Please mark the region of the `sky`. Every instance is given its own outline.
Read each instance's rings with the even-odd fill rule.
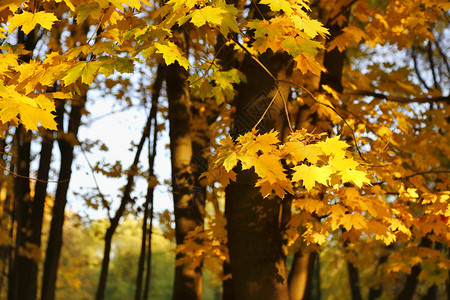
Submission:
[[[74,148],[76,156],[73,166],[73,171],[69,191],[68,208],[78,213],[82,216],[93,219],[107,216],[105,209],[86,209],[84,200],[77,193],[98,192],[93,177],[94,175],[99,188],[106,200],[111,202],[112,216],[119,204],[123,193],[119,190],[126,185],[126,177],[116,178],[109,178],[99,173],[92,173],[89,163],[94,167],[97,161],[102,161],[113,164],[117,161],[121,161],[123,170],[128,170],[135,156],[135,147],[131,147],[131,143],[138,144],[147,119],[148,110],[141,106],[136,106],[121,112],[109,113],[113,111],[118,111],[119,107],[113,108],[114,99],[102,97],[101,92],[94,90],[89,90],[87,109],[91,115],[82,119],[85,124],[81,126],[78,136],[80,142],[87,140],[101,140],[109,150],[105,152],[100,150],[100,145],[94,147],[88,152],[83,153],[79,147]],[[171,209],[172,201],[168,185],[163,182],[169,180],[171,175],[170,152],[167,148],[169,141],[167,129],[159,134],[155,164],[155,172],[160,183],[155,189],[154,196],[154,205],[155,211],[160,212],[166,209]],[[136,184],[132,196],[137,197],[137,203],[143,203],[148,185],[146,179],[141,178],[136,180]],[[140,159],[142,171],[148,171],[147,157],[148,153],[148,140],[142,151]],[[163,117],[158,117],[158,124],[164,122]]]

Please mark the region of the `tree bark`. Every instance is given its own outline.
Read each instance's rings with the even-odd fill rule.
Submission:
[[[360,287],[359,272],[357,268],[351,262],[347,261],[347,265],[349,280],[352,298],[352,300],[362,300],[361,290]]]
[[[30,183],[29,179],[30,157],[30,149],[32,136],[30,132],[27,132],[23,126],[19,125],[16,129],[15,138],[15,145],[17,153],[16,162],[16,173],[17,175],[14,179],[14,212],[16,224],[15,247],[13,252],[14,256],[12,273],[10,274],[9,299],[12,300],[33,299],[34,286],[27,283],[30,260],[23,252],[29,250],[26,245],[29,216],[31,202],[30,195]]]
[[[32,250],[27,247],[27,234],[29,223],[31,205],[29,172],[30,174],[30,162],[31,156],[30,151],[32,136],[31,132],[27,131],[21,124],[16,130],[15,139],[15,143],[17,154],[15,167],[17,176],[14,180],[14,213],[16,224],[15,247],[13,253],[12,269],[9,275],[9,288],[8,299],[13,300],[31,300],[36,298],[36,280],[32,281],[36,274],[33,267],[37,263],[33,259],[29,258],[23,253]],[[30,54],[20,56],[20,60],[24,63],[29,63],[32,57],[32,53],[36,46],[37,41],[36,32],[34,28],[29,34],[25,34],[22,30],[19,30],[18,37],[18,44],[22,44],[26,50],[30,51]]]
[[[403,287],[403,288],[399,294],[396,299],[401,300],[409,300],[413,298],[416,289],[419,281],[419,276],[421,272],[421,266],[420,264],[416,264],[416,265],[412,267],[410,274],[408,274],[406,281]],[[430,247],[432,243],[431,240],[426,237],[423,237],[419,245],[419,247]]]
[[[314,268],[314,264],[317,256],[317,252],[303,253],[300,249],[300,251],[295,252],[293,261],[291,269],[289,274],[288,281],[289,292],[290,300],[303,300],[310,299],[310,293],[312,285],[312,281]]]
[[[177,246],[183,244],[186,235],[198,226],[203,226],[204,212],[203,204],[194,197],[193,189],[195,182],[191,165],[192,155],[192,145],[190,125],[191,118],[189,89],[187,80],[188,76],[188,72],[177,63],[167,66],[166,78],[167,94],[169,102],[170,144],[172,171],[172,183],[174,204],[175,226],[175,234]],[[181,265],[175,267],[175,273],[173,297],[174,300],[200,300],[202,297],[202,271],[200,267],[193,270]],[[183,30],[177,27],[174,31],[174,38],[179,47],[183,49],[187,54],[187,42]],[[177,253],[176,260],[183,257],[183,253]]]
[[[274,197],[263,199],[259,191],[255,186],[257,177],[253,170],[242,171],[240,167],[236,167],[237,181],[230,184],[226,189],[226,199],[225,212],[227,220],[228,238],[233,286],[235,299],[289,299],[286,276],[285,253],[283,249],[283,225],[280,216],[282,208],[281,199]],[[267,74],[252,58],[246,56],[240,69],[247,77],[247,84],[239,84],[237,88],[237,95],[234,101],[236,108],[236,114],[232,132],[233,138],[248,131],[255,126],[277,91],[272,77]],[[275,129],[280,132],[283,125],[284,115],[282,98],[278,95],[265,117],[258,126],[261,134]],[[260,61],[264,64],[273,75],[280,79],[288,79],[290,75],[290,59],[282,54],[265,54],[260,57]],[[289,86],[282,85],[280,91],[286,100],[289,92]]]
[[[55,195],[54,206],[52,212],[52,218],[44,265],[41,300],[53,300],[55,296],[55,292],[58,266],[63,240],[63,228],[65,217],[65,208],[67,201],[67,196],[72,170],[72,164],[74,157],[73,151],[75,146],[72,140],[76,140],[78,131],[81,121],[82,111],[85,105],[87,93],[87,86],[84,85],[81,87],[82,93],[72,100],[67,133],[64,134],[63,127],[63,119],[58,125],[58,143],[61,154],[61,162],[58,183]]]

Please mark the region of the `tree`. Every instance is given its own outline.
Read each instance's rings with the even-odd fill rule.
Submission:
[[[308,297],[315,259],[328,242],[339,247],[348,272],[350,294],[354,299],[384,297],[410,299],[415,295],[433,297],[442,292],[444,273],[448,276],[448,261],[444,254],[448,245],[449,213],[449,113],[448,12],[450,8],[446,1],[359,1],[350,0],[305,2],[296,0],[266,1],[119,1],[8,1],[0,5],[1,45],[0,124],[7,137],[9,129],[15,126],[16,162],[3,167],[16,177],[10,229],[14,242],[10,259],[10,299],[16,299],[23,292],[17,286],[36,264],[27,265],[21,251],[27,238],[24,232],[35,206],[40,208],[43,191],[41,183],[36,203],[31,204],[30,167],[32,158],[29,141],[37,125],[62,132],[64,111],[52,103],[71,99],[69,131],[75,143],[87,87],[96,80],[114,86],[106,77],[119,73],[131,73],[144,66],[164,65],[165,92],[170,129],[177,263],[175,275],[174,298],[200,299],[203,258],[213,256],[223,262],[225,277],[224,294],[233,299],[304,299]],[[52,299],[54,294],[68,183],[75,144],[58,136],[62,158],[44,274],[42,299]],[[59,36],[84,32],[85,37],[79,44],[73,35],[57,50],[45,38],[42,43],[47,55],[29,53],[35,37]],[[133,179],[129,178],[119,211],[105,240],[106,249],[131,197]],[[109,252],[105,251],[104,264],[98,299],[104,298]],[[203,182],[210,187],[201,189],[202,201],[194,201],[192,190]],[[197,165],[207,157],[210,169],[201,176]],[[286,257],[289,252],[296,253],[289,277]],[[202,140],[195,133],[199,124],[207,125],[201,134],[208,137]],[[39,212],[30,226],[39,232]],[[225,190],[225,210],[217,205]],[[44,182],[47,162],[42,161],[42,176]],[[306,276],[297,276],[300,269],[306,270]],[[140,162],[137,154],[134,167]]]

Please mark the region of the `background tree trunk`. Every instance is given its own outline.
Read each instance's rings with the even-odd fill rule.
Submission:
[[[299,251],[295,252],[291,269],[289,274],[288,279],[289,292],[290,300],[305,300],[310,298],[310,293],[312,285],[313,274],[315,261],[317,256],[317,252],[305,253]]]
[[[174,205],[176,245],[182,245],[187,234],[198,226],[203,226],[204,212],[203,203],[195,200],[193,190],[195,182],[191,165],[192,155],[192,145],[190,125],[191,118],[189,89],[187,80],[188,76],[188,72],[177,63],[167,66],[166,78],[167,96],[169,101],[170,143],[172,170],[172,182]],[[193,270],[181,265],[175,267],[175,272],[173,300],[200,300],[202,297],[202,271],[200,267]],[[176,29],[174,32],[174,38],[179,47],[187,52],[187,42],[182,29]],[[177,253],[176,260],[183,257],[183,253]]]
[[[45,260],[42,284],[42,289],[41,300],[53,300],[55,296],[55,292],[58,266],[63,240],[63,229],[65,217],[65,208],[67,201],[67,196],[72,170],[72,164],[74,157],[73,152],[78,131],[81,121],[82,112],[85,105],[87,94],[87,86],[83,85],[79,88],[84,91],[78,96],[72,100],[71,110],[68,122],[68,128],[67,133],[64,133],[63,124],[63,120],[58,124],[59,128],[58,133],[58,143],[61,154],[61,162],[58,183],[55,195],[55,200],[52,212],[52,219],[46,253]]]
[[[150,127],[153,127],[153,133],[152,141],[148,141],[149,148],[148,146],[149,154],[148,152],[149,171],[148,186],[146,200],[144,204],[144,214],[142,230],[142,238],[141,249],[138,264],[138,269],[136,283],[135,300],[139,300],[141,299],[145,265],[145,261],[148,256],[151,260],[151,253],[146,254],[147,249],[151,252],[151,244],[148,248],[146,243],[151,243],[152,228],[148,229],[148,219],[152,224],[153,212],[153,188],[152,183],[150,180],[154,175],[154,163],[156,154],[157,134],[157,122],[156,118],[157,112],[158,100],[164,77],[164,65],[158,65],[155,82],[153,86],[152,100],[152,104],[149,116],[150,122],[153,122],[153,126],[150,123]]]

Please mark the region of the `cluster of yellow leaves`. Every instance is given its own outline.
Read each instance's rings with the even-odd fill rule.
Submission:
[[[343,33],[329,43],[328,48],[330,50],[336,47],[341,51],[348,47],[357,46],[362,40],[371,47],[388,43],[392,44],[397,43],[400,49],[404,47],[410,48],[413,42],[419,40],[432,39],[432,33],[430,29],[430,24],[442,17],[442,12],[447,12],[450,8],[449,2],[445,0],[437,0],[435,1],[388,1],[382,3],[373,4],[366,1],[357,1],[352,10],[352,16],[354,16],[349,25],[343,29]],[[342,22],[342,19],[337,18],[336,22]]]
[[[282,199],[288,193],[294,194],[294,187],[302,186],[309,191],[322,185],[337,188],[348,182],[362,188],[364,183],[370,184],[370,180],[366,176],[366,172],[360,169],[360,165],[353,157],[346,142],[339,140],[338,136],[323,140],[324,134],[315,135],[308,133],[304,129],[296,131],[289,136],[283,145],[277,137],[277,132],[273,131],[259,135],[255,129],[239,137],[234,142],[230,136],[221,141],[221,145],[218,149],[216,154],[213,169],[205,174],[209,181],[217,179],[225,186],[232,180],[236,180],[236,173],[232,170],[240,163],[242,170],[253,169],[259,178],[256,183],[263,197],[268,197],[273,192]]]
[[[297,68],[304,74],[309,71],[318,76],[325,69],[314,59],[319,49],[323,49],[322,44],[314,39],[318,36],[325,38],[329,31],[318,21],[309,17],[307,13],[310,9],[306,2],[302,1],[282,0],[274,1],[263,0],[259,3],[268,5],[272,11],[278,14],[272,18],[260,20],[256,19],[247,23],[248,29],[254,30],[254,34],[251,49],[255,52],[260,54],[266,52],[269,48],[275,53],[279,51],[284,52],[284,51],[293,56]]]

